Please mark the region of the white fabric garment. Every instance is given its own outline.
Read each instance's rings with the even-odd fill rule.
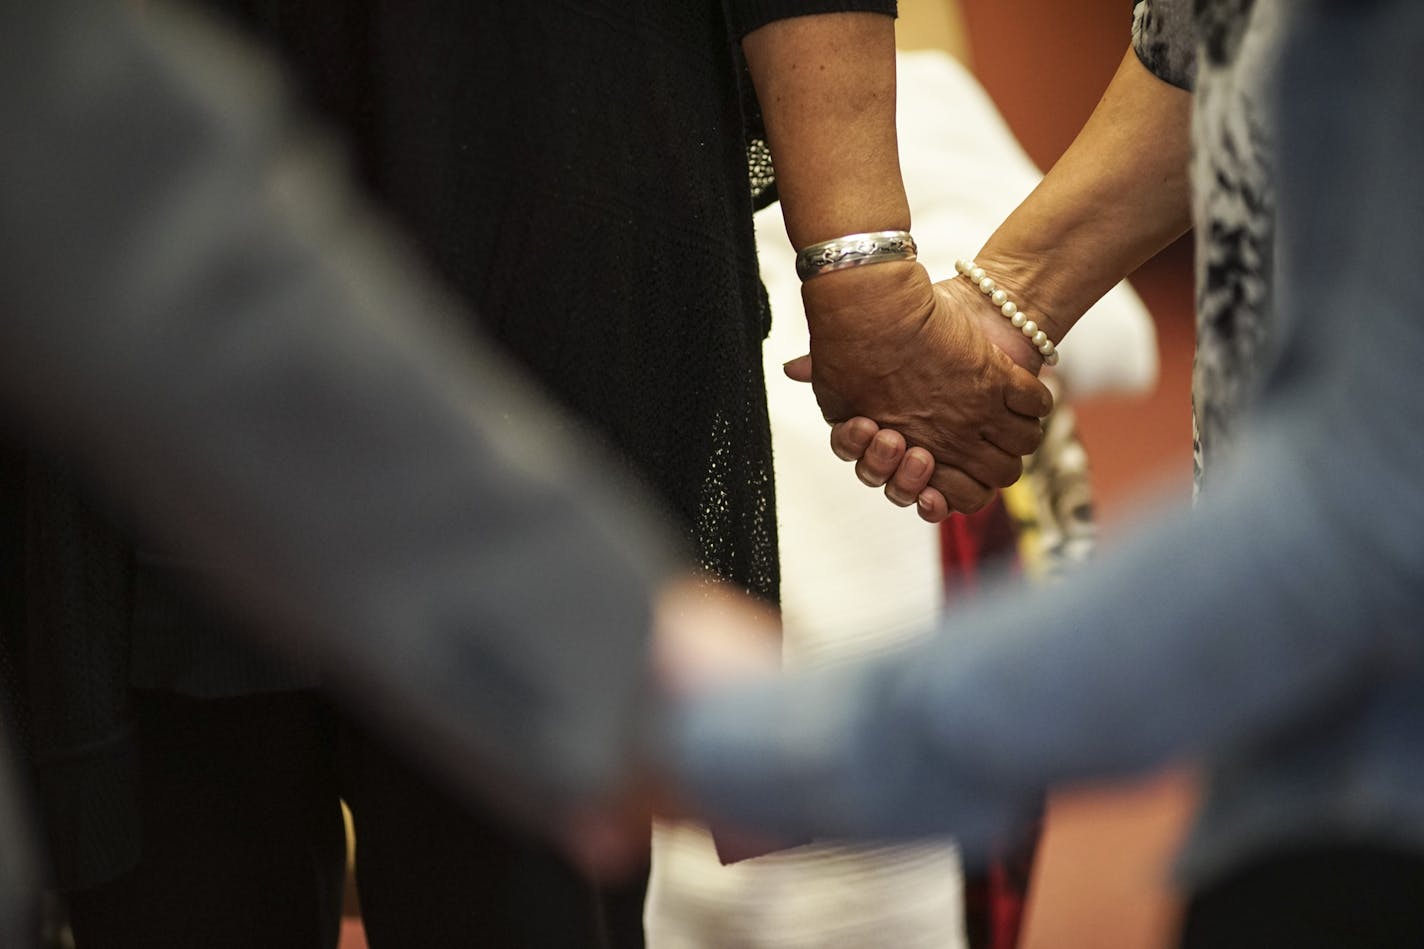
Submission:
[[[777,482],[786,660],[791,665],[863,654],[929,631],[942,605],[937,529],[864,487],[828,449],[828,432],[809,387],[786,380],[780,364],[807,351],[807,334],[793,258],[778,206],[758,215],[757,230],[763,273],[775,318],[765,354]],[[648,942],[653,949],[724,947],[832,949],[871,946],[955,948],[964,944],[959,864],[951,842],[882,847],[817,845],[721,867],[704,830],[682,825],[657,827],[646,919]],[[953,58],[936,50],[899,54],[898,124],[903,168],[921,260],[937,280],[952,274],[955,257],[972,254],[1041,177],[976,79]],[[1074,329],[1057,372],[1074,395],[1143,391],[1156,382],[1156,337],[1147,313],[1132,290],[1123,284],[1109,293]]]

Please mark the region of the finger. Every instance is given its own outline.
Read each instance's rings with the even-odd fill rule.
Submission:
[[[917,513],[922,520],[932,524],[937,524],[947,519],[952,512],[947,501],[942,493],[933,487],[928,487],[922,491],[917,499]]]
[[[906,447],[904,439],[899,433],[888,429],[881,429],[872,439],[866,452],[856,464],[855,469],[857,477],[866,485],[872,487],[882,487],[893,476],[904,458]]]
[[[936,468],[930,484],[942,494],[950,510],[965,513],[973,513],[983,508],[992,498],[994,492],[988,487],[959,469],[941,465]]]
[[[857,461],[865,454],[872,440],[880,430],[878,424],[869,418],[857,417],[832,425],[830,440],[833,453],[843,461]]]
[[[1000,421],[992,428],[984,432],[984,439],[999,449],[1009,454],[1020,457],[1029,455],[1036,451],[1044,437],[1044,425],[1039,419],[1018,415]]]
[[[783,366],[783,370],[786,376],[794,381],[806,383],[810,382],[812,378],[812,362],[810,354],[806,354],[786,362]]]
[[[933,473],[934,465],[933,456],[923,448],[914,447],[906,450],[903,460],[885,486],[886,498],[899,507],[908,507],[915,504],[918,496],[925,490]]]
[[[1004,403],[1011,411],[1021,415],[1037,418],[1044,418],[1052,411],[1053,399],[1051,392],[1037,377],[1018,366],[1013,366],[1005,383],[1004,396]]]
[[[967,453],[954,463],[956,468],[973,480],[990,489],[1006,487],[1014,483],[1022,476],[1023,460],[1021,456],[1003,450],[987,440],[981,440],[972,453]],[[963,510],[956,505],[955,510]]]

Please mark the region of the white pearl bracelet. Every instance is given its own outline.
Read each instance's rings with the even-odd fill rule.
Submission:
[[[973,260],[961,259],[954,264],[958,273],[968,278],[1013,325],[1021,331],[1039,351],[1047,365],[1054,366],[1060,361],[1055,345],[1039,327],[1036,322],[1028,318],[1013,301],[1009,300],[1007,292],[997,286]]]

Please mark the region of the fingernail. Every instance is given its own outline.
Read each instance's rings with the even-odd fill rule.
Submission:
[[[925,460],[918,455],[910,455],[905,461],[903,466],[906,474],[910,477],[916,479],[922,477],[926,470],[927,464]]]
[[[928,512],[931,508],[931,505],[929,501],[924,495],[917,496],[917,505],[920,509]]]

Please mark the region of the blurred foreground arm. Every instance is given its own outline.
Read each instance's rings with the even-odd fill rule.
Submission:
[[[548,410],[483,345],[456,332],[451,306],[351,195],[331,149],[288,115],[274,71],[204,26],[152,17],[141,32],[115,3],[7,4],[0,16],[0,218],[7,233],[0,262],[0,395],[11,417],[74,458],[115,504],[175,551],[211,565],[221,593],[279,648],[293,637],[308,637],[353,710],[445,771],[555,832],[560,815],[617,791],[632,771],[643,707],[651,602],[666,570],[660,535],[626,489],[581,451],[576,429]]]

